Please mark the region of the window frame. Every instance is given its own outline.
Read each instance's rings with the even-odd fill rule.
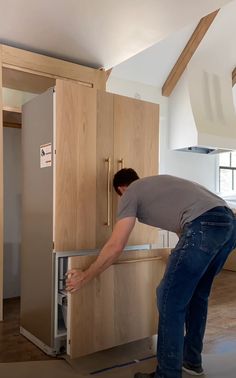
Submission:
[[[221,192],[221,170],[230,170],[232,174],[232,185],[229,191],[234,191],[236,187],[236,165],[234,168],[232,165],[232,153],[235,151],[230,151],[229,153],[228,151],[229,157],[229,165],[226,166],[220,165],[220,158],[219,161],[219,166],[218,164],[219,170],[219,181],[218,179],[219,187],[219,192]]]

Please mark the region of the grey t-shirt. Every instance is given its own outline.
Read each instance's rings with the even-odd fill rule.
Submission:
[[[178,233],[180,233],[186,223],[191,221],[199,216],[208,210],[218,206],[227,206],[225,201],[202,186],[198,184],[178,177],[167,175],[157,175],[143,178],[135,181],[130,185],[120,199],[118,207],[118,219],[129,217],[136,217],[142,223]]]

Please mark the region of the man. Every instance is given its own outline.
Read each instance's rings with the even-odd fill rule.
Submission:
[[[85,271],[72,270],[68,273],[67,290],[73,293],[106,269],[118,258],[126,244],[137,218],[140,222],[177,233],[180,237],[178,243],[171,253],[164,276],[157,290],[157,301],[159,313],[158,340],[157,351],[158,366],[156,372],[150,374],[136,373],[134,378],[181,378],[182,369],[194,375],[203,375],[201,355],[207,316],[208,300],[214,277],[220,272],[229,254],[236,246],[236,223],[234,215],[223,200],[198,184],[172,176],[166,175],[153,176],[140,179],[135,171],[130,168],[118,171],[114,177],[113,184],[116,191],[121,197],[118,208],[118,219],[111,237],[104,246],[95,262]]]

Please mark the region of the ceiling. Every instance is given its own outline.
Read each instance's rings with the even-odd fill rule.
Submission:
[[[138,53],[162,40],[174,32],[181,30],[187,26],[196,24],[202,17],[216,9],[230,2],[230,0],[121,0],[44,0],[37,1],[27,0],[0,0],[0,42],[14,46],[75,62],[97,68],[101,67],[108,69],[117,65]],[[178,46],[183,45],[191,32],[192,25],[182,31],[181,41],[176,42]],[[170,45],[165,49],[173,51],[173,56],[170,60],[175,60],[178,49]],[[146,52],[148,59],[152,60],[150,50]],[[164,70],[168,68],[164,65]]]
[[[236,65],[236,47],[234,37],[236,34],[236,0],[234,0],[225,6],[220,10],[200,45],[193,57],[190,64],[200,65],[209,70],[209,68],[212,72],[227,73],[231,75]]]
[[[162,87],[170,72],[196,27],[197,23],[195,22],[173,34],[158,43],[138,54],[113,68],[111,76],[155,86]],[[236,66],[236,48],[234,38],[231,37],[236,35],[236,24],[235,20],[236,14],[236,0],[234,0],[223,7],[217,15],[192,58],[189,65],[194,65],[201,66],[208,71],[231,76],[233,70]]]
[[[126,80],[143,83],[144,84],[158,87],[162,87],[171,70],[192,34],[198,23],[194,23],[172,34],[172,35],[138,54],[113,68],[111,76]]]

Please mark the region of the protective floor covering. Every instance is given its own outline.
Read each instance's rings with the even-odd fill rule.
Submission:
[[[236,378],[236,354],[232,354],[230,355],[226,354],[224,355],[208,355],[204,356],[203,362],[205,374],[201,377],[212,378]],[[100,378],[130,378],[134,376],[135,372],[139,371],[149,373],[155,370],[156,363],[154,359],[135,364],[125,368],[120,368],[94,375]],[[193,376],[183,373],[182,378],[193,377]]]
[[[74,378],[78,377],[69,365],[63,360],[45,360],[47,361],[20,362],[4,363],[0,363],[0,377],[3,378]]]
[[[30,362],[8,363],[0,363],[0,377],[9,378],[77,378],[93,377],[104,378],[132,378],[136,371],[151,373],[155,368],[156,362],[154,358],[137,363],[133,363],[130,365],[123,367],[116,368],[95,374],[85,373],[84,368],[82,373],[78,371],[79,367],[75,370],[65,361],[59,360]],[[212,378],[236,378],[236,354],[223,354],[221,355],[206,355],[203,360],[204,364],[205,376],[201,377]],[[184,373],[183,373],[183,378],[192,377]]]

